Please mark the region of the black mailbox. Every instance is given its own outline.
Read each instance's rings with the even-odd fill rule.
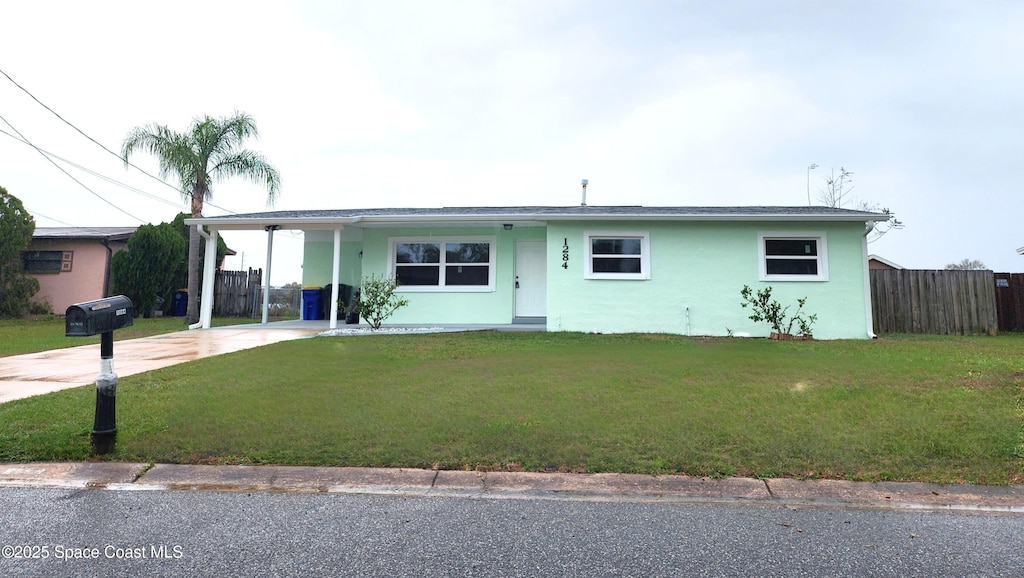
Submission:
[[[131,300],[122,295],[92,301],[80,303],[69,306],[66,311],[66,337],[97,335],[133,325],[133,305]]]

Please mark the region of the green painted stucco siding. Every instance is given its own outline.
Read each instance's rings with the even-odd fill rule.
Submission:
[[[460,291],[426,292],[398,291],[409,303],[386,321],[390,324],[509,324],[514,316],[514,283],[515,241],[526,239],[545,239],[545,230],[541,227],[516,227],[508,232],[500,227],[447,228],[413,228],[365,229],[363,235],[363,275],[391,275],[388,267],[391,238],[456,239],[463,237],[493,237],[495,241],[495,281],[493,290],[468,292]]]
[[[333,231],[307,231],[304,236],[302,275],[302,283],[304,287],[325,287],[332,282],[333,269],[332,264],[334,249]],[[363,245],[359,231],[344,230],[342,238],[339,263],[339,283],[358,287],[362,274],[362,259],[360,255]]]
[[[863,223],[812,224],[790,223],[634,222],[608,223],[550,223],[548,230],[548,330],[614,333],[655,332],[696,335],[726,335],[728,331],[749,333],[756,336],[768,335],[769,327],[749,321],[749,311],[741,307],[740,291],[745,283],[756,290],[770,285],[781,304],[795,303],[798,297],[807,297],[806,312],[819,314],[813,331],[818,338],[865,338],[868,334],[864,282]],[[824,232],[827,239],[829,281],[760,281],[758,238],[759,232]],[[585,233],[589,231],[643,233],[649,234],[650,278],[643,280],[584,279],[586,254]],[[563,268],[563,246],[568,246],[568,268]]]
[[[869,305],[865,293],[865,261],[862,223],[822,223],[672,222],[652,221],[644,222],[561,222],[542,227],[515,227],[510,232],[498,227],[443,227],[369,228],[343,236],[340,282],[357,286],[363,276],[392,274],[388,269],[391,238],[456,239],[463,237],[493,237],[495,244],[495,283],[492,291],[401,292],[410,303],[387,321],[396,324],[507,324],[515,315],[515,244],[517,240],[546,240],[547,272],[547,326],[550,331],[596,331],[604,333],[655,332],[696,335],[726,335],[729,331],[765,337],[769,327],[749,320],[749,311],[740,306],[740,290],[745,283],[756,290],[771,285],[777,300],[796,309],[796,298],[807,297],[806,313],[819,315],[813,331],[817,339],[864,338],[868,336]],[[828,281],[760,281],[758,233],[823,233],[827,241]],[[587,231],[645,233],[649,236],[650,278],[642,280],[584,279],[586,252],[584,237]],[[330,284],[333,232],[307,233],[303,267],[303,285],[321,286]],[[563,247],[568,247],[568,261],[563,261]]]

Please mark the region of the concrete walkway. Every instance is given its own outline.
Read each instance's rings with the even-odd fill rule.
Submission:
[[[114,342],[114,371],[120,377],[137,374],[185,362],[283,341],[308,337],[326,330],[325,322],[320,326],[298,324],[276,327],[253,325],[177,332],[150,337]],[[94,383],[100,368],[100,345],[89,345],[29,354],[0,357],[0,403]]]

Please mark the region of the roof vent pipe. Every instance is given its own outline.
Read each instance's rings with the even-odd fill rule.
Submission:
[[[588,183],[588,179],[582,179],[582,197],[581,206],[587,206],[586,199],[586,192]]]

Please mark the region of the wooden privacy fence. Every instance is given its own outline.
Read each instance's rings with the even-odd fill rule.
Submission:
[[[1006,332],[1024,332],[1024,273],[995,273],[995,295],[998,312],[998,330]]]
[[[875,333],[987,334],[994,335],[999,331],[994,272],[989,271],[925,270],[870,270],[873,324]]]
[[[246,271],[216,271],[214,294],[214,315],[221,316],[234,316],[247,317],[252,314],[253,304],[260,293],[262,274],[262,269],[250,269]]]

